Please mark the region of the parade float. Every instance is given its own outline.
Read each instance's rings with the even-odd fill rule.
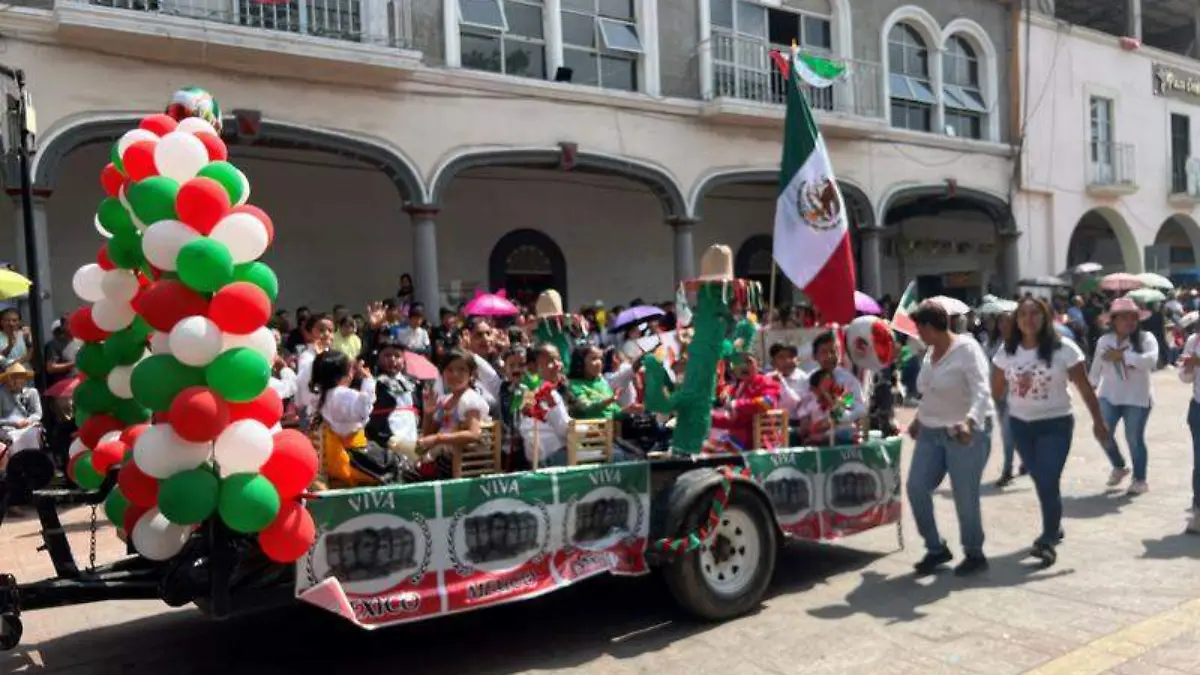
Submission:
[[[759,308],[761,290],[755,282],[734,278],[729,248],[715,245],[701,260],[701,276],[679,288],[692,314],[683,379],[667,371],[658,352],[644,355],[646,409],[672,418],[670,449],[633,462],[611,463],[611,427],[605,455],[580,452],[575,466],[509,473],[485,467],[447,480],[311,493],[318,455],[307,436],[279,428],[282,403],[267,385],[275,344],[266,326],[279,286],[273,271],[259,260],[276,235],[270,217],[249,202],[250,182],[227,158],[217,103],[201,89],[179,91],[165,114],[151,115],[115,142],[95,225],[105,240],[95,262],[80,268],[73,286],[86,305],[71,318],[72,333],[86,343],[77,360],[83,378],[74,395],[78,431],[67,472],[94,512],[87,566],[78,565],[57,514],[68,491],[21,483],[25,476],[11,473],[0,486],[0,521],[10,494],[32,492],[56,578],[31,582],[0,574],[0,648],[11,649],[21,641],[23,611],[108,600],[160,599],[172,606],[193,604],[217,618],[274,603],[304,602],[331,611],[364,628],[387,626],[540,596],[600,574],[641,575],[658,566],[674,597],[695,615],[712,621],[736,617],[757,607],[774,574],[776,548],[786,539],[827,541],[900,521],[900,439],[865,433],[851,446],[740,448],[711,443],[713,403],[722,360],[755,338],[749,314]],[[888,366],[894,346],[886,322],[866,316],[844,330],[850,358],[866,370]],[[129,557],[108,565],[95,565],[96,509],[102,510],[129,548]],[[567,353],[574,317],[562,317],[561,302],[549,296],[536,335]],[[754,433],[787,439],[787,417],[764,414]]]

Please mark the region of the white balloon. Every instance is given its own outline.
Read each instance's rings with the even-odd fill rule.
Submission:
[[[101,287],[106,298],[120,301],[131,302],[136,295],[140,287],[135,273],[129,270],[121,269],[105,271],[101,284]]]
[[[118,154],[122,159],[129,146],[140,141],[158,141],[159,137],[154,133],[144,129],[133,129],[125,133],[118,141]]]
[[[252,214],[239,212],[231,214],[220,220],[213,229],[209,236],[227,246],[236,264],[251,262],[258,259],[266,250],[269,244],[269,236],[266,226]]]
[[[207,365],[221,352],[223,342],[222,333],[215,323],[203,316],[189,316],[177,322],[170,332],[168,342],[171,354],[183,364],[202,368]]]
[[[92,317],[98,328],[110,333],[123,329],[129,326],[137,314],[128,300],[120,300],[104,298],[95,303],[92,308]]]
[[[134,366],[117,366],[112,369],[107,377],[107,386],[112,393],[119,398],[124,399],[132,399],[133,395],[131,387],[131,379]]]
[[[237,169],[237,174],[242,182],[243,188],[240,198],[234,206],[238,206],[246,204],[250,198],[251,188],[250,183],[246,175],[239,169]]]
[[[176,271],[176,259],[180,250],[187,244],[201,236],[199,232],[179,221],[173,220],[163,220],[153,224],[145,231],[142,241],[143,252],[147,260],[158,269],[166,271]]]
[[[178,436],[169,424],[153,424],[138,437],[134,447],[134,462],[142,472],[154,478],[165,479],[179,472],[197,468],[211,457],[212,443],[195,443],[186,441]]]
[[[114,442],[120,440],[121,436],[121,431],[111,431],[102,435],[99,441],[98,446],[105,443]]]
[[[170,354],[169,339],[169,333],[156,332],[150,335],[149,342],[151,354]]]
[[[155,506],[145,513],[133,527],[132,540],[134,547],[141,556],[154,561],[168,560],[178,554],[186,544],[194,528],[190,526],[177,525],[169,521]]]
[[[94,218],[94,224],[95,228],[100,234],[100,235],[106,239],[111,239],[113,235],[104,229],[97,214]]]
[[[81,299],[88,302],[96,302],[105,298],[105,294],[102,285],[106,271],[94,262],[80,267],[73,276],[72,284],[75,294]]]
[[[255,420],[239,420],[228,426],[216,439],[214,447],[214,456],[223,478],[238,473],[257,473],[261,467],[270,457],[273,447],[273,440],[271,432],[265,425]]]
[[[155,148],[154,159],[159,174],[173,179],[181,183],[193,178],[209,161],[207,148],[193,133],[174,131],[163,137]]]
[[[205,133],[213,135],[219,135],[210,123],[200,118],[194,117],[189,117],[179,122],[175,132],[184,132],[194,134],[198,134]]]
[[[79,439],[77,438],[69,445],[68,458],[72,459],[78,455],[88,451],[90,449]]]
[[[269,363],[274,361],[277,354],[277,347],[273,331],[267,327],[262,327],[247,335],[237,335],[226,332],[223,336],[222,352],[239,347],[247,347],[261,354]]]

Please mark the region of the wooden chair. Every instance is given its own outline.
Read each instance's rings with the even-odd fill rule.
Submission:
[[[501,461],[502,452],[501,437],[501,431],[496,421],[488,421],[481,424],[482,439],[480,443],[455,450],[452,461],[452,474],[453,478],[475,477],[503,472]]]
[[[608,419],[592,419],[590,420],[572,420],[567,437],[567,465],[572,466],[580,464],[607,463],[613,461],[614,423]]]
[[[778,409],[772,409],[755,416],[753,423],[753,440],[755,449],[778,449],[788,446],[788,414],[786,410]]]

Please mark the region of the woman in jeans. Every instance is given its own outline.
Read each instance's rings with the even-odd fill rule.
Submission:
[[[1044,566],[1053,565],[1057,560],[1056,547],[1062,538],[1061,477],[1070,448],[1074,424],[1070,397],[1067,390],[1068,381],[1074,384],[1088,408],[1093,421],[1093,435],[1103,444],[1109,436],[1095,393],[1088,379],[1082,352],[1074,342],[1058,335],[1053,325],[1053,316],[1044,301],[1027,296],[1019,302],[1016,312],[1016,330],[993,360],[993,391],[997,397],[1006,396],[1012,433],[1017,449],[1035,484],[1042,514],[1042,531],[1029,554],[1041,560]]]
[[[989,564],[983,552],[984,535],[981,516],[980,487],[990,448],[990,433],[993,402],[989,385],[987,357],[978,342],[970,337],[957,335],[949,330],[950,318],[941,305],[926,300],[912,315],[921,339],[927,346],[917,383],[921,398],[916,418],[908,432],[916,441],[907,481],[907,493],[916,524],[926,546],[926,556],[914,566],[918,574],[929,574],[952,559],[953,555],[939,534],[935,519],[932,495],[949,473],[965,558],[954,572],[962,577],[985,569]]]
[[[1013,463],[1015,451],[1015,445],[1012,435],[1007,402],[1004,396],[995,398],[997,424],[1001,433],[1003,456],[1002,473],[996,484],[997,489],[1006,487],[1013,482]],[[1010,338],[1015,329],[1015,320],[1012,312],[1006,312],[995,316],[987,337],[987,355],[990,362]],[[1022,463],[1018,475],[1025,475],[1027,471]]]
[[[1104,420],[1110,431],[1115,432],[1116,425],[1123,420],[1125,436],[1133,466],[1133,479],[1128,490],[1130,496],[1147,492],[1147,454],[1145,432],[1152,404],[1151,375],[1158,363],[1159,347],[1154,335],[1139,329],[1139,323],[1151,315],[1130,298],[1118,298],[1112,302],[1108,313],[1109,331],[1098,340],[1089,379],[1098,385],[1098,397]],[[1112,465],[1112,471],[1107,483],[1108,487],[1116,487],[1131,473],[1114,439],[1111,435],[1102,445]]]
[[[1184,347],[1181,358],[1179,376],[1182,381],[1193,385],[1193,392],[1187,416],[1187,422],[1191,433],[1193,445],[1193,459],[1192,478],[1193,492],[1189,523],[1187,530],[1191,533],[1200,533],[1200,378],[1196,377],[1197,365],[1200,365],[1200,333],[1190,335]]]

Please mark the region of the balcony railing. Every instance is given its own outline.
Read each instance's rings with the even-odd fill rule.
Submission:
[[[212,22],[233,26],[297,34],[306,36],[404,49],[412,47],[412,10],[409,0],[203,0],[66,0],[72,3]]]
[[[787,54],[789,47],[769,44],[760,40],[724,33],[714,33],[709,42],[713,66],[712,98],[731,98],[762,103],[783,104],[786,100],[785,79],[775,67],[770,56],[770,50],[780,50]],[[804,87],[804,92],[811,106],[815,109],[870,118],[883,118],[884,109],[880,102],[881,89],[879,64],[856,60],[847,62],[848,73],[846,78],[827,88]]]
[[[1136,189],[1136,173],[1135,148],[1132,144],[1107,141],[1092,141],[1089,145],[1089,158],[1088,162],[1089,176],[1088,188],[1093,190],[1110,191],[1127,191]]]

